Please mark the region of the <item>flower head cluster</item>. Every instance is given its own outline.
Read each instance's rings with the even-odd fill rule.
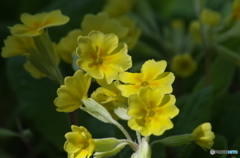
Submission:
[[[212,128],[210,123],[205,123],[200,125],[195,129],[194,129],[192,133],[192,137],[196,144],[197,144],[205,150],[207,149],[211,149],[212,145],[213,147],[214,141],[213,141],[215,137],[215,136],[213,132],[211,131],[211,127]]]
[[[173,124],[170,119],[176,116],[179,112],[178,108],[175,105],[175,97],[172,95],[164,95],[162,88],[158,88],[152,89],[149,87],[145,87],[140,89],[139,96],[138,94],[134,94],[129,97],[129,104],[128,115],[132,117],[131,118],[128,122],[129,127],[134,130],[138,130],[143,136],[148,136],[152,134],[159,136],[159,135],[163,134],[164,131],[173,127]]]
[[[68,154],[68,158],[89,158],[93,153],[95,149],[95,145],[94,140],[93,140],[91,135],[88,131],[88,130],[81,126],[80,127],[73,125],[71,126],[72,132],[70,132],[66,133],[65,137],[67,140],[64,145],[64,149]]]
[[[128,69],[132,66],[131,58],[127,53],[127,46],[124,44],[119,44],[118,42],[118,38],[117,36],[113,34],[109,34],[105,35],[99,31],[93,31],[87,36],[79,36],[78,40],[78,44],[77,53],[80,59],[77,62],[80,68],[88,72],[90,76],[91,76],[96,79],[105,79],[108,84],[110,84],[113,80],[118,78],[118,73],[123,72]]]
[[[66,16],[62,15],[61,11],[59,10],[55,10],[48,13],[46,13],[46,12],[33,15],[26,13],[21,14],[20,19],[21,20],[23,24],[17,24],[10,28],[11,35],[12,34],[16,36],[29,36],[29,37],[33,36],[37,36],[41,34],[45,28],[49,27],[62,25],[68,22],[69,20],[70,19]]]
[[[193,59],[190,54],[186,53],[185,54],[179,55],[175,55],[172,60],[171,67],[172,71],[177,75],[181,76],[182,77],[187,77],[191,75],[195,72],[197,65],[195,61]]]

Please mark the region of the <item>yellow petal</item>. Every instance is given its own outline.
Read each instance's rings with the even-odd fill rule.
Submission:
[[[83,135],[76,132],[70,132],[66,134],[65,133],[65,138],[76,147],[82,149],[80,148],[84,148],[88,146],[89,144],[85,138],[84,139]]]
[[[165,130],[173,128],[173,124],[169,118],[165,116],[154,116],[151,121],[151,128],[152,134],[156,135],[157,136],[162,135]]]
[[[163,96],[164,96],[161,88],[152,89],[149,87],[144,87],[140,89],[139,94],[139,98],[141,98],[141,100],[145,105],[148,109],[152,109],[156,107],[161,103]]]
[[[165,71],[167,64],[165,60],[162,60],[157,62],[154,60],[150,60],[146,61],[143,65],[141,69],[141,71],[143,74],[143,80],[146,81],[154,80],[156,77]]]
[[[78,151],[80,149],[71,143],[72,142],[66,141],[64,145],[64,150],[69,153],[74,153]]]
[[[157,110],[156,113],[160,112],[159,113],[159,115],[163,115],[168,117],[171,118],[175,117],[177,114],[178,116],[179,110],[175,105],[175,101],[176,102],[175,96],[171,95],[164,95],[164,96],[160,105],[159,106],[160,108],[158,112]]]
[[[140,85],[141,84],[143,80],[142,79],[143,76],[142,73],[137,73],[123,72],[124,73],[120,73],[119,76],[120,81],[124,82],[122,83],[138,84]]]
[[[135,93],[139,93],[138,92],[141,87],[141,85],[119,85],[118,88],[121,92],[121,93],[124,97],[128,97],[133,94]]]

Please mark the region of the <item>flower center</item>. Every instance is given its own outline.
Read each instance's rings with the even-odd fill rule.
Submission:
[[[141,86],[145,87],[146,86],[150,84],[146,81],[145,81],[141,83]]]
[[[95,62],[96,65],[102,65],[103,63],[103,59],[101,58],[97,58]]]
[[[152,110],[151,109],[148,113],[148,116],[151,117],[155,115],[155,112]]]

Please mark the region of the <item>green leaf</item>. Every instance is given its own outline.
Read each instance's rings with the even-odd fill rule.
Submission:
[[[31,77],[23,68],[23,64],[26,60],[22,57],[13,57],[8,60],[7,67],[7,71],[9,80],[13,90],[15,93],[17,98],[17,102],[20,109],[18,116],[21,120],[25,120],[23,124],[27,124],[26,128],[30,129],[34,134],[35,138],[38,137],[43,138],[37,142],[34,143],[38,146],[42,143],[45,144],[45,147],[51,144],[59,150],[63,150],[63,146],[65,139],[63,134],[67,133],[70,127],[66,118],[66,114],[57,112],[53,102],[56,96],[56,91],[59,85],[53,82],[47,78],[40,79],[38,80]]]
[[[231,84],[235,73],[236,67],[232,62],[226,59],[222,56],[217,56],[212,65],[211,66],[211,85],[213,85],[213,93],[214,97],[220,97],[227,93],[229,88]],[[200,89],[205,86],[205,77],[203,77],[196,85],[194,89],[194,91],[198,91]]]
[[[215,47],[217,51],[217,53],[218,53],[224,57],[232,62],[236,63],[240,61],[240,54],[237,52],[231,50],[225,47],[220,45],[216,45]]]
[[[194,93],[188,98],[185,98],[189,101],[185,105],[181,107],[179,115],[176,117],[176,121],[174,129],[176,134],[181,134],[190,133],[199,125],[208,121],[209,121],[212,104],[212,87],[206,87]]]
[[[20,134],[17,133],[10,130],[4,128],[0,128],[0,139],[5,139],[13,137],[21,137]]]

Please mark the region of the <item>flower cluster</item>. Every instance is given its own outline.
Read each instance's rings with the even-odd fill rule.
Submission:
[[[165,131],[173,128],[174,124],[171,119],[177,116],[180,111],[176,105],[176,97],[172,94],[175,77],[172,72],[165,72],[167,68],[167,61],[162,59],[158,61],[151,59],[144,62],[138,72],[132,72],[133,62],[129,52],[136,44],[141,34],[141,31],[132,18],[128,16],[135,4],[134,0],[129,1],[109,0],[103,11],[95,15],[91,14],[85,15],[81,24],[81,29],[78,28],[71,31],[56,44],[51,41],[46,29],[47,27],[58,26],[67,23],[70,19],[66,16],[62,15],[60,10],[32,15],[26,13],[22,14],[20,18],[23,24],[18,24],[9,28],[13,36],[10,36],[4,41],[5,45],[2,52],[2,57],[11,57],[17,55],[21,55],[27,58],[24,68],[36,78],[40,78],[46,76],[59,82],[60,86],[57,90],[57,96],[54,101],[56,107],[56,111],[60,112],[71,113],[79,109],[83,110],[104,123],[111,123],[120,129],[123,133],[126,139],[107,138],[99,139],[93,139],[91,134],[85,127],[74,125],[71,126],[72,132],[69,132],[65,135],[66,141],[64,145],[64,149],[68,154],[68,158],[88,158],[93,155],[97,158],[104,157],[110,157],[115,155],[128,145],[132,148],[134,152],[132,158],[142,157],[147,158],[151,158],[151,146],[156,143],[160,143],[171,146],[179,146],[184,144],[188,144],[194,141],[204,149],[211,149],[215,136],[211,129],[211,124],[207,123],[200,125],[190,134],[175,136],[156,141],[150,144],[150,135],[158,136],[163,135]],[[174,73],[182,77],[187,77],[193,74],[197,67],[197,65],[190,54],[179,55],[175,54],[172,59],[171,68]],[[202,11],[201,17],[203,25],[208,25],[210,30],[216,27],[221,19],[221,15],[213,11],[207,9]],[[60,58],[65,62],[73,65],[73,69],[76,70],[72,76],[68,76],[63,79],[58,66]],[[191,24],[190,31],[197,42],[202,40],[199,31],[201,22],[196,22]],[[118,122],[121,119],[127,121],[128,128],[136,132],[137,142],[133,140],[125,128]],[[179,20],[172,23],[172,27],[178,35],[185,26],[183,22]],[[92,82],[96,82],[99,86],[91,93],[89,90]],[[120,7],[116,8],[117,3]]]

